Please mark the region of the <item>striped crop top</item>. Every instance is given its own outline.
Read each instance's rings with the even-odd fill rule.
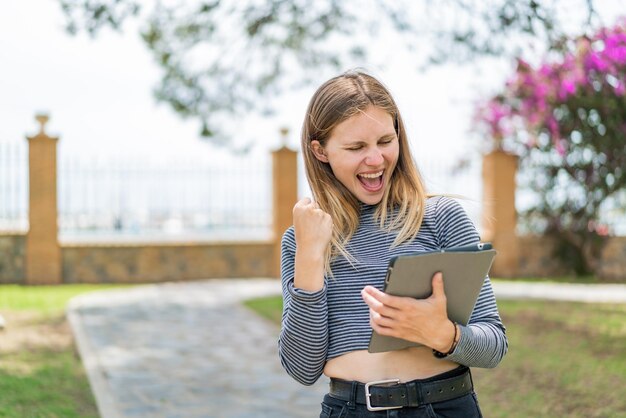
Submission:
[[[392,249],[391,245],[397,233],[382,230],[374,218],[375,206],[362,204],[359,226],[346,248],[357,262],[352,265],[344,256],[339,256],[330,263],[334,278],[325,278],[325,286],[317,292],[308,292],[294,287],[294,271],[296,244],[293,226],[286,231],[282,238],[281,271],[283,302],[282,325],[278,343],[280,360],[286,371],[299,382],[306,385],[314,384],[322,374],[326,361],[352,351],[367,349],[372,330],[369,323],[369,308],[359,294],[364,286],[371,285],[382,290],[389,260],[394,256],[471,244],[479,241],[479,236],[474,226],[458,202],[450,198],[438,196],[427,199],[423,222],[417,235],[414,239]],[[506,353],[508,346],[505,331],[498,312],[490,280],[486,277],[475,307],[467,326],[460,326],[461,334],[457,347],[446,359],[468,366],[483,367],[495,367]]]

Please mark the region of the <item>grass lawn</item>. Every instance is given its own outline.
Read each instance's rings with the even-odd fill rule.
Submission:
[[[554,283],[588,284],[600,284],[606,282],[603,282],[595,276],[588,275],[590,276],[564,276],[542,277],[529,277],[509,279],[490,279],[494,282],[502,281],[503,282],[517,282],[521,281],[526,282]]]
[[[590,304],[548,301],[499,301],[498,303],[509,341],[509,352],[500,365],[493,370],[473,369],[474,381],[484,415],[489,418],[546,417],[589,418],[593,417],[622,418],[626,416],[626,304]],[[279,325],[282,303],[280,297],[271,297],[247,301],[247,305]]]
[[[0,313],[7,321],[6,329],[0,331],[0,418],[95,418],[99,416],[85,373],[76,351],[69,326],[65,318],[65,306],[71,297],[87,292],[112,288],[112,285],[72,285],[31,287],[10,285],[1,285],[0,290]]]

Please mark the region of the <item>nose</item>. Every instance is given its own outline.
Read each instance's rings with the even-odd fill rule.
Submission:
[[[365,164],[372,166],[380,166],[384,161],[383,155],[381,150],[377,147],[374,147],[370,150],[369,150],[365,158]]]

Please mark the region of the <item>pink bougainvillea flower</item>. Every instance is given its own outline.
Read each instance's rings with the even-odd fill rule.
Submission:
[[[547,63],[543,63],[540,67],[538,71],[538,74],[543,77],[548,78],[552,75],[553,71],[553,66]]]
[[[605,101],[604,97],[598,102],[599,95],[607,95],[608,100],[626,96],[626,16],[611,28],[602,28],[592,35],[578,37],[567,42],[563,49],[555,50],[535,67],[521,57],[517,59],[515,72],[507,81],[503,91],[485,105],[477,115],[476,122],[482,124],[488,134],[501,145],[503,141],[518,142],[525,146],[538,146],[544,141],[537,141],[543,134],[549,137],[554,148],[560,155],[564,155],[569,147],[569,139],[576,123],[599,123],[595,121],[586,120],[584,115]],[[624,135],[619,126],[612,129],[620,135]],[[597,125],[590,128],[595,131]]]
[[[570,80],[566,79],[561,82],[558,94],[558,99],[563,100],[570,96],[574,95],[576,91],[576,84],[574,80]]]
[[[585,64],[586,70],[594,70],[599,72],[603,72],[608,69],[608,65],[601,57],[598,53],[593,52],[586,56]]]
[[[614,47],[615,48],[608,49],[606,54],[609,59],[615,64],[622,65],[626,63],[626,45],[622,44],[622,45]]]

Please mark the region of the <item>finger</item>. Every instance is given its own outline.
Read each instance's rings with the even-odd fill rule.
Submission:
[[[367,292],[365,288],[361,292],[361,293],[363,299],[370,308],[381,315],[389,318],[393,318],[397,312],[397,309],[386,306],[384,303],[377,299]]]
[[[373,330],[380,335],[383,335],[390,336],[394,333],[392,328],[383,326],[379,324],[370,316],[370,325]]]
[[[365,286],[363,290],[364,292],[390,308],[401,309],[404,305],[403,298],[395,296],[390,295],[383,292],[372,286]]]
[[[386,317],[375,311],[370,309],[370,320],[374,322],[377,326],[388,328],[392,327],[395,323],[395,322],[392,318]]]
[[[443,276],[441,272],[438,272],[433,275],[432,284],[433,291],[431,297],[438,298],[445,297],[444,285],[443,280]]]

